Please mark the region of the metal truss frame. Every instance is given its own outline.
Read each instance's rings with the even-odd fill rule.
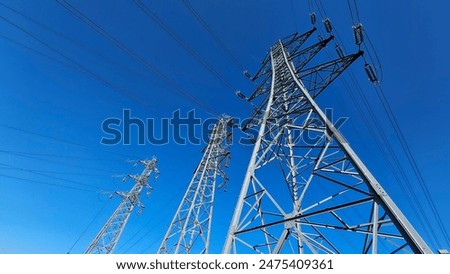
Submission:
[[[158,160],[154,157],[150,160],[141,160],[137,163],[144,165],[144,169],[139,176],[133,175],[129,175],[129,178],[133,179],[135,183],[131,190],[127,193],[121,192],[116,192],[114,193],[122,197],[122,201],[94,239],[84,253],[87,254],[112,254],[116,246],[132,212],[135,206],[143,208],[143,204],[140,202],[139,198],[143,189],[146,188],[150,191],[146,194],[150,194],[152,188],[148,181],[152,173],[156,174],[155,181],[159,175],[159,172],[156,166]]]
[[[354,151],[343,136],[316,103],[315,98],[320,94],[363,53],[361,51],[313,65],[309,64],[333,37],[328,38],[306,47],[306,43],[316,29],[300,34],[295,34],[280,40],[273,46],[253,80],[260,80],[256,90],[246,99],[254,105],[255,112],[249,122],[243,126],[243,130],[259,127],[259,131],[230,226],[222,253],[422,253],[433,253]]]
[[[210,133],[210,139],[208,144],[204,150],[202,158],[196,169],[185,194],[166,233],[158,251],[159,254],[205,254],[209,252],[213,208],[217,178],[219,177],[224,180],[218,187],[224,187],[228,181],[228,178],[224,171],[228,166],[230,158],[229,146],[231,143],[231,132],[232,118],[228,116],[221,116]]]

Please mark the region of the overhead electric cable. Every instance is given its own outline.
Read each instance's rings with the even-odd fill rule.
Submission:
[[[40,133],[8,125],[0,123],[0,127],[1,127],[16,131],[31,135],[37,136],[59,142],[79,147],[90,150],[99,151],[108,153],[124,157],[127,157],[136,158],[136,157],[129,155],[112,151],[93,148],[83,144],[56,137],[45,134]]]
[[[0,5],[18,15],[24,18],[55,35],[60,37],[68,41],[74,45],[79,47],[92,54],[102,59],[137,76],[144,80],[150,82],[152,85],[157,83],[151,79],[141,72],[137,70],[133,69],[118,62],[113,59],[107,57],[100,52],[92,48],[85,45],[78,40],[72,38],[62,32],[59,32],[37,20],[1,2]],[[39,54],[43,54],[31,48],[28,49],[34,51]],[[28,47],[25,45],[21,44],[21,46]],[[9,40],[15,43],[16,42],[10,39]],[[7,40],[9,38],[3,37]],[[60,62],[55,59],[54,61]],[[65,64],[63,64],[69,66],[71,65]]]
[[[3,163],[0,163],[1,166],[3,166],[15,169],[16,170],[17,170],[34,174],[38,175],[52,179],[61,181],[69,183],[76,185],[92,188],[93,188],[98,191],[102,191],[104,190],[99,188],[99,187],[83,183],[78,182],[71,180],[50,175],[36,171],[29,169],[11,166],[11,165]],[[108,190],[106,191],[110,191],[112,190]]]
[[[154,66],[145,60],[139,55],[102,28],[97,24],[68,2],[64,0],[54,0],[67,10],[74,15],[74,16],[93,30],[98,33],[109,41],[118,48],[124,52],[129,56],[140,63],[157,76],[169,85],[177,94],[194,103],[206,112],[211,115],[218,116],[217,112],[202,102],[190,93],[188,92],[159,70]]]
[[[413,200],[415,205],[417,205],[418,210],[421,214],[421,219],[425,220],[426,223],[430,223],[427,215],[422,207],[420,202],[413,188],[411,183],[407,177],[406,173],[401,165],[397,155],[394,151],[384,132],[383,127],[381,127],[378,120],[374,114],[372,108],[368,102],[366,97],[364,93],[360,90],[360,95],[363,99],[372,119],[377,126],[378,131],[383,138],[383,142],[388,149],[390,156],[393,160],[396,165],[398,170],[402,176],[406,184],[405,184],[408,190],[403,193],[405,195],[409,194]],[[373,64],[375,61],[379,64],[380,72],[382,76],[382,67],[377,53],[374,47],[369,38],[367,38],[371,50],[376,57],[372,57],[372,54],[368,50],[369,57],[372,61]],[[436,235],[431,226],[424,226],[421,221],[420,223],[428,235],[432,234],[431,235],[435,242],[438,242]],[[316,4],[320,11],[322,16],[327,16],[321,0],[319,0],[319,3],[315,0]],[[350,68],[352,80],[357,83],[357,82],[353,73]],[[440,229],[447,240],[448,236],[446,235],[446,231],[441,228]],[[405,189],[403,185],[399,179],[397,181],[404,191]],[[436,217],[437,211],[434,212],[434,214],[437,221],[439,222],[439,216]],[[393,174],[397,179],[397,175],[393,169]],[[336,33],[338,39],[342,42],[339,37],[339,33]],[[391,162],[387,161],[387,165],[391,166]],[[385,151],[381,150],[380,150],[384,156]],[[350,11],[351,11],[350,3],[348,2]],[[417,213],[415,210],[414,213],[417,217]],[[358,11],[358,20],[360,20]],[[431,233],[428,233],[428,230],[431,230]],[[356,0],[354,3],[356,8]],[[385,156],[384,157],[386,159],[390,159]],[[408,197],[407,199],[409,202],[410,200]],[[432,209],[433,207],[431,204],[430,206]],[[366,32],[363,33],[367,36]],[[420,179],[418,178],[418,179],[420,183]]]
[[[210,36],[222,49],[234,64],[238,67],[243,71],[245,71],[245,69],[241,62],[236,57],[225,45],[221,40],[217,34],[211,28],[206,21],[194,7],[190,4],[188,0],[182,0],[184,4],[189,11],[194,17],[202,26]]]
[[[413,170],[414,174],[418,181],[421,188],[430,207],[434,217],[435,218],[447,244],[450,246],[450,239],[441,217],[434,203],[429,190],[427,186],[420,170],[408,144],[395,116],[389,103],[384,94],[384,93],[380,86],[376,92],[382,104],[384,109],[388,115],[391,124],[395,131],[396,135],[400,142],[404,152]]]
[[[107,86],[127,97],[129,97],[146,106],[150,107],[147,101],[133,94],[126,89],[118,85],[111,82],[99,75],[95,73],[72,58],[62,52],[43,40],[33,33],[27,30],[8,19],[0,15],[0,19],[2,19],[11,25],[30,36],[41,44],[70,62],[74,66],[70,65],[68,66]],[[58,62],[64,65],[66,62]],[[36,49],[31,51],[36,52]],[[45,55],[44,53],[40,55]]]
[[[191,47],[175,32],[166,25],[157,15],[140,0],[134,0],[135,4],[154,22],[165,32],[171,36],[174,40],[205,68],[210,72],[226,86],[231,90],[236,91],[232,84],[225,79],[218,71],[203,58]]]
[[[33,183],[43,185],[52,186],[62,188],[70,189],[80,191],[88,192],[92,192],[97,193],[97,191],[93,190],[80,188],[76,187],[58,184],[46,182],[39,181],[32,179],[23,178],[15,176],[6,175],[4,174],[0,174],[0,177],[2,177],[19,180]],[[4,180],[1,182],[5,182]]]

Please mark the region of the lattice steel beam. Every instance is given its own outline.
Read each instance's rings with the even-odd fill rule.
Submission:
[[[137,163],[144,165],[144,169],[140,175],[130,175],[128,176],[136,182],[130,191],[126,193],[120,192],[115,193],[122,197],[122,201],[103,227],[86,250],[84,254],[89,254],[93,253],[98,254],[109,254],[113,252],[127,223],[131,213],[136,205],[142,208],[143,206],[139,200],[142,190],[146,187],[149,191],[153,190],[148,181],[152,173],[156,175],[155,180],[160,173],[156,167],[157,160],[155,157],[151,160],[142,160]]]
[[[306,46],[313,30],[301,35],[295,34],[279,41],[272,47],[261,68],[253,79],[260,81],[254,93],[247,99],[254,106],[255,112],[249,122],[242,129],[259,128],[258,136],[254,143],[254,148],[243,183],[224,247],[223,253],[397,253],[401,252],[432,253],[430,249],[333,124],[319,107],[315,100],[338,76],[364,52],[340,56],[332,61],[329,57],[318,57],[320,52],[331,38]]]
[[[232,118],[228,116],[221,116],[210,133],[210,140],[203,152],[203,156],[199,164],[195,170],[186,192],[168,229],[157,253],[180,254],[198,253],[203,254],[208,253],[210,244],[212,217],[216,183],[219,177],[224,181],[218,187],[224,186],[228,182],[228,178],[224,171],[228,164],[230,157],[229,146],[231,142],[231,133],[230,128],[232,124]]]

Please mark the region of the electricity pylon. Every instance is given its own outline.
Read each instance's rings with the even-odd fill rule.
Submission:
[[[237,94],[246,99],[256,108],[251,120],[242,127],[244,131],[259,128],[253,150],[224,246],[223,253],[397,253],[401,252],[432,253],[430,249],[354,151],[344,137],[318,105],[315,100],[343,71],[364,53],[360,51],[345,56],[340,48],[332,61],[327,55],[319,54],[334,37],[307,44],[316,28],[303,34],[294,34],[275,43],[262,63],[262,67],[251,80],[260,80],[253,94],[247,98],[241,93]]]
[[[156,166],[157,160],[154,156],[152,160],[141,160],[137,163],[144,165],[144,169],[140,175],[127,175],[136,182],[128,193],[118,192],[115,193],[122,197],[122,201],[109,219],[94,239],[85,252],[85,254],[109,254],[113,252],[132,212],[135,206],[139,206],[142,210],[143,206],[139,199],[139,198],[143,189],[146,188],[148,189],[147,195],[149,195],[152,188],[148,182],[149,178],[153,172],[155,175],[155,181],[159,175],[159,172]]]
[[[205,254],[209,252],[212,219],[213,207],[217,177],[221,177],[224,181],[217,187],[221,188],[225,186],[229,179],[223,170],[228,166],[230,155],[229,146],[231,143],[231,134],[232,118],[228,116],[221,116],[209,135],[209,140],[208,144],[204,150],[202,158],[196,169],[183,198],[167,231],[158,251],[159,254]]]

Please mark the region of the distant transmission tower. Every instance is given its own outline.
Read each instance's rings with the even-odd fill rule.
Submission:
[[[241,92],[237,94],[253,104],[255,111],[250,122],[243,126],[243,130],[259,128],[259,133],[254,143],[254,147],[224,246],[223,253],[398,253],[402,252],[433,253],[350,146],[343,136],[319,107],[315,100],[338,76],[364,52],[346,55],[337,47],[336,59],[332,60],[327,55],[317,54],[334,38],[322,39],[307,46],[308,39],[315,32],[315,28],[301,35],[295,34],[275,43],[262,63],[262,67],[252,79],[260,81],[256,89],[247,99]]]
[[[152,173],[156,173],[155,180],[160,173],[156,167],[157,160],[155,157],[151,160],[142,160],[138,162],[144,166],[144,169],[140,175],[130,175],[128,176],[136,182],[133,187],[128,193],[118,192],[115,193],[122,197],[122,201],[109,219],[94,239],[85,252],[85,254],[89,254],[93,253],[98,254],[109,254],[113,252],[116,246],[128,220],[135,206],[144,207],[139,200],[142,191],[145,187],[149,190],[148,195],[152,189],[148,182],[149,179]]]
[[[221,188],[228,182],[228,178],[224,171],[228,164],[230,157],[229,146],[231,142],[231,132],[232,118],[228,116],[222,116],[215,125],[209,136],[210,140],[203,152],[203,156],[199,164],[195,170],[186,192],[170,225],[159,249],[157,253],[180,254],[206,254],[209,250],[213,207],[217,177],[221,177],[223,181],[218,187]]]

